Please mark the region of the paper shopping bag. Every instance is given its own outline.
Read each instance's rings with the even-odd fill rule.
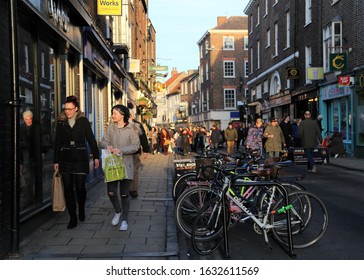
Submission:
[[[65,201],[64,194],[63,183],[61,174],[57,171],[55,171],[53,177],[52,183],[53,197],[53,211],[64,211],[65,209]]]

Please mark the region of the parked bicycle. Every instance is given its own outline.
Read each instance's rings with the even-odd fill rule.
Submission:
[[[237,194],[231,191],[231,185],[239,178],[232,174],[228,183],[221,188],[213,188],[209,191],[214,195],[205,194],[212,198],[208,201],[205,201],[199,212],[195,217],[192,225],[191,234],[192,246],[197,253],[203,255],[209,254],[216,250],[225,239],[225,251],[228,256],[228,250],[227,231],[231,222],[231,211],[232,205],[238,209],[235,213],[235,220],[241,221],[245,221],[249,220],[253,221],[254,230],[258,233],[264,235],[265,242],[270,246],[268,235],[271,234],[276,241],[288,249],[289,255],[294,255],[293,249],[304,248],[311,246],[320,240],[326,231],[328,224],[328,212],[323,202],[315,195],[307,191],[299,190],[300,191],[289,192],[285,186],[277,181],[243,181],[242,186],[258,189],[260,194],[251,199]]]
[[[274,170],[274,180],[280,180],[278,164],[282,166],[285,164],[273,162],[269,164],[275,167],[272,169],[255,170],[243,173],[235,173],[226,167],[204,167],[203,169],[215,169],[215,176],[213,180],[209,181],[199,181],[199,184],[185,190],[179,197],[176,202],[175,211],[176,223],[178,228],[186,237],[191,238],[191,228],[194,220],[197,214],[204,205],[206,201],[209,201],[215,194],[210,190],[223,189],[225,185],[229,185],[229,193],[234,194],[238,194],[242,196],[246,199],[254,200],[258,194],[257,189],[252,187],[247,188],[243,183],[246,181],[266,180],[267,176],[271,176],[272,170]],[[303,177],[292,177],[284,179],[287,181],[282,181],[281,184],[291,191],[304,190],[303,186],[296,181],[300,180]],[[232,221],[233,222],[240,219],[235,213],[236,208],[232,207],[230,209]],[[232,184],[230,184],[231,176],[235,176]],[[291,164],[289,161],[286,165]],[[241,214],[237,213],[238,216]]]

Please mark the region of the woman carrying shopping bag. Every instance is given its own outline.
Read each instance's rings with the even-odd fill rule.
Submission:
[[[61,173],[63,182],[66,205],[70,216],[70,220],[67,228],[70,229],[77,226],[76,201],[74,190],[75,189],[78,203],[79,221],[85,221],[85,215],[86,190],[85,185],[86,174],[89,173],[89,156],[86,145],[86,141],[89,144],[94,161],[94,167],[96,170],[99,166],[99,150],[89,121],[80,110],[78,100],[76,96],[67,96],[63,112],[59,115],[56,129],[54,153],[54,170]]]
[[[112,226],[117,226],[121,220],[122,221],[118,230],[124,231],[128,229],[128,218],[130,203],[129,191],[131,182],[134,177],[134,168],[133,155],[139,150],[141,146],[139,138],[140,130],[139,125],[133,122],[129,121],[130,117],[130,113],[128,108],[122,105],[115,105],[112,109],[112,123],[108,126],[107,130],[100,144],[101,148],[106,149],[113,154],[122,156],[122,160],[125,168],[126,178],[122,180],[107,182],[107,192],[111,202],[115,210],[115,214],[111,222]],[[119,187],[121,199],[121,205],[117,195],[118,191],[118,187]]]

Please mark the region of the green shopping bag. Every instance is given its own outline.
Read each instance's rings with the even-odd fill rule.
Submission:
[[[105,159],[105,166],[104,170],[105,176],[105,182],[110,182],[115,181],[122,180],[126,178],[125,166],[124,166],[122,161],[122,157],[117,155],[111,155]]]

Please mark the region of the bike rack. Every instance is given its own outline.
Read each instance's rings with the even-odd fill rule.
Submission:
[[[246,181],[242,184],[247,187],[253,186],[256,187],[260,187],[275,186],[282,190],[285,200],[287,206],[289,203],[288,193],[286,189],[277,182],[257,181]],[[286,211],[287,232],[288,236],[288,249],[283,244],[279,244],[286,253],[291,257],[296,257],[293,247],[292,230],[291,226],[290,211]],[[223,228],[224,248],[225,258],[230,260],[231,256],[230,255],[228,235],[226,216],[226,209],[227,208],[223,207]],[[223,195],[222,200],[224,206],[226,202],[226,197],[227,196]],[[240,177],[237,174],[237,178],[233,179],[233,181]]]

